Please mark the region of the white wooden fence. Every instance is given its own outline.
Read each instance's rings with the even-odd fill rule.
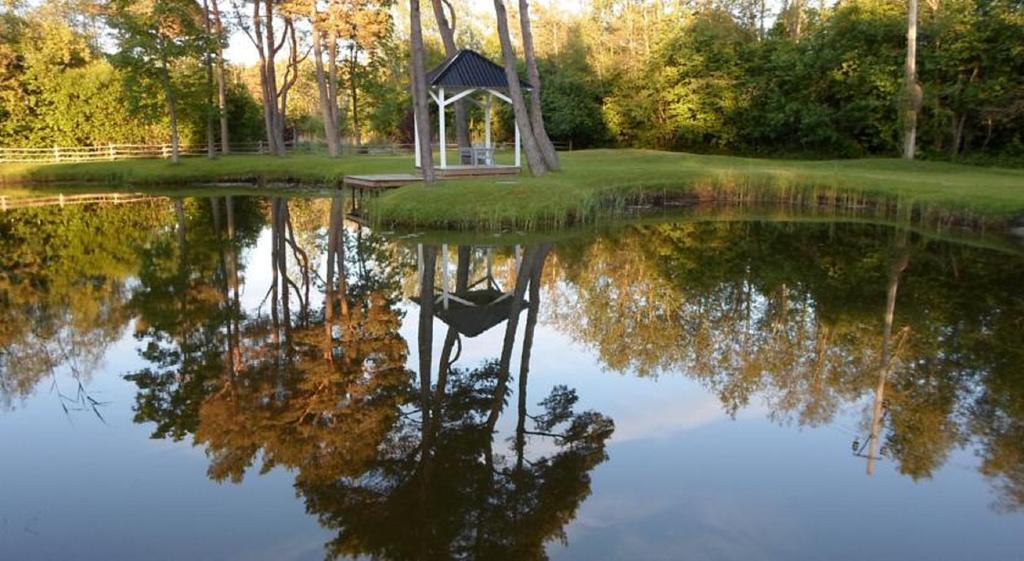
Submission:
[[[135,159],[170,158],[172,154],[172,144],[109,144],[102,146],[93,146],[38,148],[20,148],[0,147],[0,163],[62,163]],[[260,154],[268,152],[264,142],[250,142],[230,145],[231,153],[238,154]],[[180,145],[179,156],[204,156],[208,154],[207,145]],[[289,149],[294,148],[294,143],[285,143]],[[214,152],[219,154],[219,145]]]
[[[64,163],[158,158],[169,159],[172,154],[172,146],[168,144],[110,144],[103,146],[93,146],[38,148],[20,148],[0,147],[0,163]],[[342,146],[342,154],[377,155],[396,155],[411,154],[414,149],[414,144],[396,143],[378,143],[357,145],[347,144]],[[230,154],[264,154],[268,152],[266,143],[262,141],[234,144],[230,146]],[[286,149],[291,152],[320,153],[326,151],[326,144],[319,142],[286,142]],[[180,145],[179,156],[206,156],[208,152],[206,145]],[[572,150],[572,142],[554,142],[558,150]],[[512,146],[507,143],[499,144],[495,146],[500,150]],[[214,154],[221,154],[218,144]]]

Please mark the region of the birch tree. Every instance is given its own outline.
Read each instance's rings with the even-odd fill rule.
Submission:
[[[917,29],[918,0],[908,0],[908,20],[905,71],[905,96],[903,155],[905,160],[914,160],[916,148],[916,134],[918,113],[922,102],[922,90],[917,80],[916,59]]]

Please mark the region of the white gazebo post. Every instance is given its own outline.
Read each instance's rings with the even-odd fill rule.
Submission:
[[[491,113],[492,94],[488,93],[486,97],[484,110],[485,114],[485,148],[492,149]]]
[[[445,98],[445,88],[439,88],[437,103],[438,103],[439,127],[440,168],[447,168],[446,139]]]

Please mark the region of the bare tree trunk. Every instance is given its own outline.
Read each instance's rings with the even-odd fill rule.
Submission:
[[[278,124],[276,130],[278,138],[279,155],[285,155],[287,150],[285,138],[285,130],[288,94],[299,78],[299,66],[305,56],[300,57],[297,33],[294,26],[294,22],[290,19],[285,19],[285,28],[281,43],[288,41],[290,48],[285,72],[280,90],[277,94],[277,113]]]
[[[967,113],[961,113],[953,115],[953,127],[952,144],[950,148],[950,157],[955,158],[959,155],[961,146],[963,142],[963,135],[966,123]]]
[[[892,334],[897,293],[901,276],[909,264],[909,254],[902,247],[905,243],[902,238],[899,243],[901,247],[900,254],[891,266],[887,291],[887,298],[884,319],[883,335],[879,378],[873,405],[871,427],[869,437],[867,472],[868,476],[873,475],[880,436],[885,400],[884,396],[892,361],[891,351]]]
[[[177,100],[171,82],[166,59],[161,59],[161,78],[163,85],[171,135],[171,162],[177,164],[180,160],[180,141],[177,120]]]
[[[506,9],[502,0],[494,0],[498,33],[501,45],[505,71],[509,86],[509,96],[512,101],[516,124],[520,132],[530,171],[535,176],[544,175],[548,170],[532,129],[516,67],[516,59],[509,33]]]
[[[229,142],[229,130],[227,110],[227,100],[225,63],[223,51],[223,42],[225,37],[222,19],[217,0],[210,0],[211,12],[217,43],[217,55],[216,74],[218,90],[218,102],[220,133],[221,154],[226,154],[230,153]]]
[[[546,131],[543,115],[541,99],[541,82],[534,47],[528,0],[519,0],[521,32],[525,59],[529,80],[532,86],[531,92],[530,119],[534,137],[546,165],[552,170],[560,170],[560,161],[556,150]]]
[[[420,0],[410,0],[410,47],[412,94],[414,105],[422,173],[426,184],[432,184],[436,180],[434,168],[432,151],[430,143],[431,131],[429,116],[429,109],[425,67],[424,62],[424,48],[421,24]]]
[[[456,26],[454,9],[447,0],[432,0],[432,6],[447,57],[454,57],[459,51],[454,36]],[[457,142],[460,149],[470,147],[470,142],[467,111],[464,103],[460,100],[455,103],[455,119]],[[444,10],[446,5],[451,13],[451,20],[446,16]]]
[[[206,75],[207,89],[207,105],[206,109],[207,115],[206,123],[207,127],[207,156],[211,159],[215,158],[216,154],[214,123],[213,107],[214,107],[213,99],[214,95],[213,86],[213,60],[212,53],[207,49],[204,55],[204,63]],[[207,38],[212,37],[212,31],[211,14],[208,0],[203,0],[204,24],[204,30]]]
[[[903,158],[907,160],[914,160],[916,147],[916,136],[917,118],[922,96],[920,86],[917,82],[916,63],[917,23],[918,4],[917,0],[908,0],[908,14],[907,45],[905,71],[906,103],[904,129]]]
[[[322,55],[322,46],[323,36],[317,28],[319,18],[315,1],[312,5],[311,19],[313,23],[312,46],[321,114],[324,125],[324,129],[329,155],[334,158],[340,156],[340,136],[338,123],[335,118],[336,114],[331,108],[333,100],[328,83],[328,76],[323,64]]]
[[[338,38],[336,29],[332,28],[328,34],[328,59],[327,86],[332,121],[339,129],[338,133],[339,143],[339,155],[341,153],[339,108],[338,99],[338,83],[337,50]]]
[[[281,153],[278,141],[279,136],[276,132],[279,121],[277,99],[278,95],[275,62],[277,53],[283,45],[283,41],[279,44],[275,44],[273,24],[273,0],[254,0],[251,18],[251,29],[240,22],[241,29],[246,33],[256,49],[259,59],[259,72],[261,91],[261,97],[264,113],[264,121],[269,153],[274,154]]]
[[[273,0],[264,0],[266,23],[265,39],[269,56],[263,61],[265,70],[266,82],[264,87],[265,93],[264,108],[269,114],[268,142],[271,153],[277,155],[281,154],[281,148],[279,139],[283,140],[283,135],[279,136],[278,131],[280,120],[278,113],[277,97],[277,81],[275,60],[278,47],[275,45],[273,19]]]
[[[354,41],[350,47],[350,55],[349,78],[352,120],[352,129],[354,136],[354,142],[357,147],[361,145],[361,134],[359,118],[358,91],[358,85],[356,76],[357,68],[357,61],[358,49]]]

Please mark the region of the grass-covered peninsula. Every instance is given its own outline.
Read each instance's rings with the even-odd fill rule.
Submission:
[[[381,194],[366,206],[375,223],[416,227],[471,229],[489,227],[533,228],[583,222],[614,213],[626,205],[645,202],[720,200],[801,205],[870,206],[925,216],[936,215],[952,220],[975,220],[987,223],[1009,223],[1024,215],[1024,170],[989,168],[937,162],[907,162],[895,159],[807,161],[758,159],[635,150],[594,150],[562,154],[563,171],[545,176],[450,181],[431,186],[415,184]],[[411,162],[408,156],[368,156],[334,159],[312,155],[297,155],[280,158],[264,156],[228,156],[212,160],[193,158],[176,165],[160,160],[146,160],[52,165],[0,165],[0,177],[8,186],[29,183],[100,182],[118,188],[144,189],[157,185],[192,185],[214,182],[246,182],[258,185],[286,182],[336,187],[345,175],[411,172]]]

